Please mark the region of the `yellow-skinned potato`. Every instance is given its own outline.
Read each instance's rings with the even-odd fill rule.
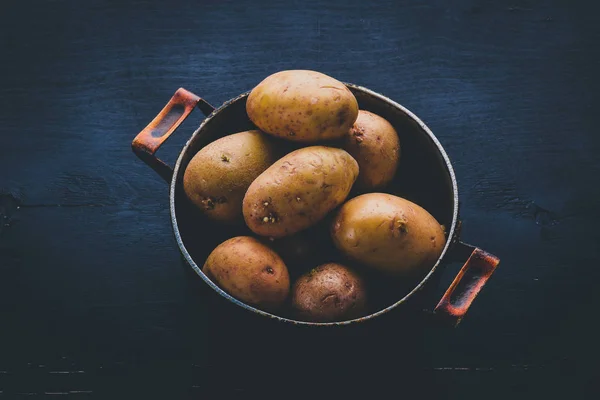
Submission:
[[[205,215],[214,220],[230,223],[242,220],[242,200],[247,189],[255,178],[268,168],[276,159],[275,152],[268,136],[257,130],[236,133],[223,137],[209,144],[196,153],[186,168],[183,178],[183,187],[187,196]]]
[[[248,97],[246,107],[247,113],[251,121],[264,132],[293,141],[304,142],[314,142],[342,138],[348,131],[358,116],[358,104],[353,94],[342,82],[319,72],[307,70],[289,70],[275,73],[267,77],[252,90]]]
[[[443,229],[433,216],[420,206],[400,197],[382,193],[370,193],[353,198],[341,207],[332,223],[331,234],[336,247],[342,252],[353,259],[371,267],[392,275],[410,277],[422,275],[432,267],[441,253],[445,244],[445,237]]]
[[[293,151],[277,161],[252,182],[243,200],[243,214],[247,226],[258,235],[276,238],[287,236],[308,228],[323,219],[326,214],[345,200],[359,172],[358,164],[345,150],[323,146],[310,146]]]
[[[207,259],[202,270],[215,284],[234,297],[246,303],[268,311],[278,309],[285,301],[290,291],[290,282],[287,268],[279,256],[271,249],[254,238],[246,236],[237,236],[222,243],[213,250]]]
[[[386,186],[394,177],[398,166],[400,155],[400,143],[396,130],[388,121],[380,116],[365,110],[360,110],[356,121],[345,137],[341,147],[354,157],[359,164],[360,172],[356,184],[359,189],[372,191]]]

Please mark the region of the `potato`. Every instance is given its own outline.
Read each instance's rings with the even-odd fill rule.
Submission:
[[[310,146],[293,151],[277,161],[252,182],[243,200],[243,216],[248,227],[256,234],[276,238],[287,236],[306,229],[323,219],[327,213],[343,202],[349,193],[359,171],[357,162],[344,150],[322,146]]]
[[[298,319],[314,322],[326,322],[350,320],[362,316],[366,311],[366,298],[365,285],[360,276],[350,269],[340,264],[328,263],[319,266],[300,277],[294,285],[292,292],[292,306]]]
[[[287,268],[279,256],[271,249],[254,238],[247,236],[238,236],[225,241],[215,248],[207,258],[202,270],[215,284],[234,297],[250,305],[269,311],[276,310],[282,306],[290,292],[290,282]]]
[[[257,130],[251,130],[237,133],[223,137],[209,144],[196,153],[186,168],[183,178],[183,187],[187,196],[205,215],[214,220],[230,223],[242,220],[242,201],[245,193],[252,181],[270,166],[277,158],[269,137]]]
[[[340,138],[346,134],[356,120],[358,113],[358,104],[353,94],[343,83],[322,73],[308,70],[290,70],[278,72],[267,77],[252,90],[247,98],[246,111],[251,121],[264,132],[293,141],[304,142],[313,142]]]
[[[341,147],[354,157],[358,163],[360,170],[356,183],[357,188],[370,191],[384,187],[394,178],[398,166],[400,155],[400,143],[396,130],[388,121],[378,115],[364,110],[360,110],[356,121],[353,126],[344,137]]]
[[[336,247],[349,257],[366,265],[392,275],[410,277],[422,275],[430,270],[442,252],[445,242],[444,232],[440,224],[425,209],[403,198],[383,193],[370,193],[353,198],[341,207],[332,223],[331,234]]]

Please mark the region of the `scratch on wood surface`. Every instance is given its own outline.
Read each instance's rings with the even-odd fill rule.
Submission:
[[[91,304],[90,307],[93,308],[98,308],[100,309],[109,308],[137,307],[148,305],[176,305],[180,304],[176,301],[168,300],[149,300],[147,301],[136,302],[117,304],[119,303],[113,304]]]
[[[194,389],[203,389],[206,387],[203,385],[192,385],[191,388]],[[232,390],[237,391],[245,391],[245,389],[243,388],[239,388],[233,387]]]
[[[24,208],[41,208],[62,207],[66,207],[64,208],[71,207],[103,207],[106,205],[102,204],[22,204],[21,207]]]
[[[507,367],[458,367],[434,367],[430,370],[439,371],[493,371],[510,370],[525,371],[531,368],[543,368],[545,365],[536,365],[534,366],[526,364],[513,364]]]
[[[79,371],[51,371],[48,373],[53,374],[81,374],[86,373],[82,370],[77,370]]]
[[[437,370],[445,370],[462,371],[467,371],[471,370],[471,368],[463,367],[435,367],[432,369]]]

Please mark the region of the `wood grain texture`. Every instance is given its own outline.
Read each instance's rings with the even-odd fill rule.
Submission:
[[[419,383],[426,383],[429,395],[466,397],[484,390],[492,396],[569,393],[575,398],[593,393],[591,374],[596,362],[598,328],[591,321],[597,309],[600,250],[599,212],[600,136],[596,134],[600,63],[599,32],[593,11],[583,3],[568,6],[564,1],[376,1],[214,1],[190,2],[140,1],[122,2],[58,1],[4,4],[0,19],[0,267],[0,398],[17,393],[68,393],[71,397],[103,393],[198,396],[211,384],[206,344],[205,306],[193,293],[170,229],[167,186],[130,152],[131,139],[154,117],[178,87],[186,87],[215,106],[254,86],[269,73],[292,68],[314,69],[382,93],[409,108],[427,123],[452,158],[459,183],[464,239],[499,256],[503,262],[456,331],[428,332],[421,342]],[[194,113],[159,151],[160,158],[172,163],[202,117]],[[249,390],[253,383],[241,379],[226,386],[232,390]],[[442,283],[449,284],[458,268],[456,264],[444,275]]]

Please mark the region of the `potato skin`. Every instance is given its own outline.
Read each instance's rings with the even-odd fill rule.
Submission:
[[[348,131],[358,116],[358,104],[352,92],[340,81],[319,72],[307,70],[289,70],[275,73],[269,76],[259,83],[250,93],[247,100],[246,111],[251,121],[260,129],[270,134],[293,141],[304,142],[314,142],[342,138]]]
[[[298,319],[314,322],[328,322],[350,320],[364,315],[366,311],[366,296],[365,285],[359,275],[349,268],[337,263],[328,263],[319,266],[300,277],[295,283],[292,290],[292,306]]]
[[[275,238],[284,237],[306,229],[323,219],[327,213],[339,205],[346,199],[359,172],[358,164],[345,150],[323,146],[310,146],[293,151],[277,161],[254,180],[248,189],[243,200],[243,213],[246,224],[255,234]]]
[[[361,190],[370,191],[382,188],[392,181],[397,169],[400,157],[400,144],[397,132],[388,121],[380,116],[365,110],[360,110],[356,122],[344,137],[341,147],[354,157],[359,164],[360,172],[356,182],[356,187]]]
[[[442,252],[445,242],[444,232],[440,224],[425,209],[403,198],[383,193],[369,193],[354,198],[343,205],[338,212],[331,226],[331,234],[336,247],[349,257],[366,265],[392,275],[410,277],[418,276],[428,272]]]
[[[207,258],[202,270],[212,281],[229,294],[246,303],[268,311],[276,310],[283,305],[290,291],[290,285],[289,274],[286,266],[278,255],[271,249],[254,238],[247,236],[238,236],[225,241],[215,248]]]
[[[183,187],[187,196],[205,215],[214,220],[231,223],[242,220],[242,202],[246,191],[254,179],[269,167],[277,158],[269,137],[258,130],[252,130],[237,133],[223,137],[209,144],[196,153],[186,168],[183,178]]]

